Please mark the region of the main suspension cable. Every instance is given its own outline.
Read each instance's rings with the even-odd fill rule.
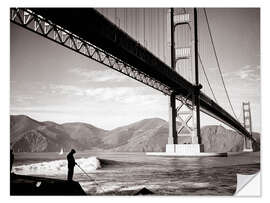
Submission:
[[[207,9],[203,8],[206,19],[206,21],[208,28],[209,33],[211,41],[215,56],[218,68],[222,81],[225,91],[226,95],[228,100],[233,113],[235,118],[237,119],[237,117],[234,110],[228,94],[228,93],[224,80],[221,70],[219,61],[217,55],[215,47],[213,40],[213,39],[209,23],[208,18],[206,11],[206,10]]]

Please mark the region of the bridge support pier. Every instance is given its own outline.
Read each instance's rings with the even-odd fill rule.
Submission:
[[[243,113],[244,127],[249,131],[252,136],[252,125],[251,118],[250,103],[248,102],[244,102],[242,103]],[[245,136],[244,137],[244,142],[243,151],[246,152],[253,152],[253,149],[251,140],[249,139]]]
[[[170,100],[170,104],[169,113],[170,118],[169,127],[169,132],[168,143],[166,146],[166,153],[175,153],[185,155],[192,154],[196,154],[200,153],[204,151],[204,147],[201,143],[199,137],[197,133],[196,116],[196,109],[194,104],[188,108],[186,104],[183,102],[177,105],[177,108],[174,108],[174,111],[172,110],[175,105],[175,103]],[[175,122],[175,125],[172,123]]]
[[[171,145],[177,144],[177,139],[176,122],[176,105],[176,101],[175,94],[172,94],[169,98],[169,129],[168,144],[172,147]]]
[[[197,154],[204,151],[204,147],[201,143],[200,132],[200,108],[199,97],[200,89],[198,69],[198,47],[197,24],[197,12],[194,8],[192,14],[188,13],[179,14],[175,15],[173,8],[169,9],[167,18],[168,22],[167,32],[168,34],[168,42],[170,49],[170,63],[173,70],[176,70],[177,61],[182,60],[188,60],[191,64],[190,68],[191,74],[195,72],[195,81],[193,81],[194,85],[198,88],[191,94],[186,96],[180,104],[176,105],[176,96],[173,92],[169,98],[169,132],[168,143],[166,146],[166,153],[189,154]],[[187,29],[188,27],[182,25],[186,25],[189,24],[191,31],[191,35],[190,47],[187,47],[175,49],[175,27],[179,26],[183,29]],[[189,104],[187,100],[191,101]]]

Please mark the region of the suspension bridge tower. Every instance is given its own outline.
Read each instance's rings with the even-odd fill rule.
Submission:
[[[249,132],[251,136],[252,134],[252,126],[251,117],[250,102],[244,102],[242,103],[243,115],[243,122],[244,126],[248,132]],[[245,136],[244,137],[244,142],[243,151],[246,152],[251,152],[253,151],[252,144],[251,140],[249,139]]]
[[[204,151],[201,143],[200,128],[200,112],[199,93],[202,86],[199,84],[198,63],[198,46],[197,23],[197,12],[196,8],[192,9],[188,14],[185,9],[177,13],[176,14],[175,9],[172,8],[168,10],[167,19],[167,33],[168,49],[168,53],[170,53],[167,63],[170,64],[171,68],[181,75],[181,69],[186,68],[182,66],[186,65],[193,76],[188,79],[194,84],[196,90],[191,94],[187,95],[178,101],[176,100],[177,92],[173,92],[169,99],[169,130],[168,143],[166,146],[166,153],[189,154],[196,154]],[[185,30],[186,39],[183,38],[183,30]]]

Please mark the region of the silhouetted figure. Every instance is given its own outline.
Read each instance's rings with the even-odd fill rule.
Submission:
[[[10,173],[12,170],[12,168],[14,160],[14,154],[12,148],[10,151]]]
[[[76,163],[74,158],[73,155],[73,154],[77,153],[76,152],[73,148],[70,153],[67,155],[68,167],[68,181],[72,181],[73,177],[74,169]]]

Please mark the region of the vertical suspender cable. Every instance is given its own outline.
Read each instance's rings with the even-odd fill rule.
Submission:
[[[235,118],[237,119],[237,117],[234,110],[228,94],[227,88],[226,88],[223,76],[221,70],[219,62],[216,51],[214,44],[213,39],[211,32],[211,31],[208,19],[205,7],[204,9],[204,13],[206,18],[206,22],[207,24],[210,37],[212,45],[214,52],[214,53],[216,60],[218,68],[221,78],[225,91],[227,98],[229,102],[229,104],[233,113]]]
[[[115,11],[114,14],[115,15],[114,18],[114,22],[117,26],[117,8],[115,8],[114,11]]]
[[[139,41],[138,36],[138,18],[137,20],[138,16],[138,9],[135,8],[135,37],[136,41]]]
[[[165,15],[166,17],[165,12],[165,10],[166,9],[162,8],[162,15],[163,21],[162,23],[163,27],[162,31],[163,35],[163,40],[162,38],[163,44],[162,42],[163,52],[163,57],[165,63],[166,61],[166,45],[167,47],[166,38],[166,34],[165,30],[167,26],[166,27]]]
[[[158,47],[157,40],[158,42],[157,35],[158,37],[157,29],[158,25],[157,20],[157,14],[158,10],[159,9],[155,8],[154,16],[154,20],[155,24],[154,25],[155,35],[155,39],[154,43],[155,47],[155,55],[158,56]]]
[[[153,25],[152,20],[152,8],[150,8],[150,20],[149,18],[150,25],[149,26],[150,30],[149,34],[150,32],[149,46],[149,50],[153,51],[152,50],[152,38],[153,40],[152,33],[152,23]]]
[[[143,41],[144,47],[146,47],[146,43],[145,34],[145,8],[143,8]]]
[[[123,20],[122,18],[123,24],[123,29],[126,33],[126,8],[123,8]]]
[[[159,29],[159,23],[160,25],[159,20],[159,8],[157,8],[157,55],[160,59],[160,55],[159,52],[160,54],[159,45],[160,45],[159,34],[160,30]]]
[[[127,7],[126,12],[126,27],[127,33],[129,33],[130,35],[129,28],[129,20],[128,16],[131,14],[129,14],[129,10]]]

